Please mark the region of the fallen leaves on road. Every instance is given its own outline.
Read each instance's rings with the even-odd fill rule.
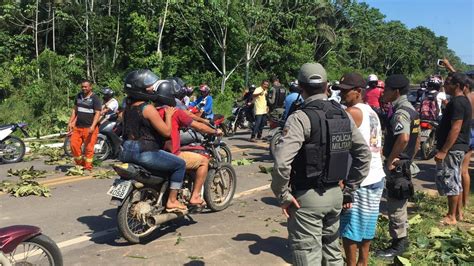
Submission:
[[[116,175],[115,171],[111,170],[100,170],[95,172],[94,172],[92,176],[97,179],[110,179],[114,176]]]
[[[21,180],[15,183],[6,181],[2,181],[0,184],[0,191],[11,194],[16,197],[22,197],[32,195],[40,196],[49,197],[51,196],[49,188],[40,184],[36,181],[32,180]]]
[[[268,174],[269,174],[273,171],[273,167],[266,167],[262,165],[257,166],[259,167],[261,173]]]
[[[233,160],[232,163],[233,166],[243,166],[252,164],[254,160],[250,159],[243,158],[238,160]]]
[[[181,237],[181,233],[178,233],[177,235],[177,239],[175,243],[175,246],[178,245],[183,241],[184,241]]]
[[[193,260],[202,260],[205,258],[201,256],[188,256],[188,259]]]
[[[81,176],[85,175],[84,170],[82,166],[77,166],[76,164],[76,166],[69,168],[66,173],[67,176]]]
[[[7,170],[8,176],[16,176],[20,177],[21,180],[27,180],[39,178],[45,178],[46,176],[47,171],[43,170],[38,170],[34,169],[34,165],[29,168],[19,169],[15,170],[11,169]]]

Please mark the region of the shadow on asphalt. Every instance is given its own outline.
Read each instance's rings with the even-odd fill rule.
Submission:
[[[116,213],[116,209],[108,209],[98,216],[86,216],[80,217],[76,220],[88,226],[90,230],[89,234],[92,234],[116,227],[117,225]],[[186,218],[182,218],[175,220],[170,221],[162,225],[152,233],[148,236],[143,238],[140,244],[146,244],[151,242],[167,234],[176,232],[176,230],[184,226],[188,226],[197,223],[191,216],[187,215]],[[116,233],[111,235],[107,235],[100,237],[93,238],[89,240],[97,244],[106,244],[112,246],[127,246],[132,244],[127,243],[125,239],[123,239],[118,231]]]
[[[182,265],[186,266],[202,266],[206,264],[203,261],[199,260],[193,260],[188,262]]]
[[[291,263],[291,255],[289,250],[287,246],[288,241],[284,238],[272,236],[265,239],[262,239],[259,235],[248,233],[243,233],[236,236],[231,239],[238,241],[253,241],[254,243],[248,246],[250,253],[254,255],[258,255],[263,252],[266,252],[282,258],[286,263]]]
[[[268,205],[279,207],[280,207],[280,205],[278,201],[275,197],[263,197],[262,196],[261,201],[264,203]]]
[[[66,172],[71,168],[75,167],[73,166],[75,165],[59,165],[61,166],[56,166],[55,169],[55,171]]]
[[[417,179],[429,182],[435,182],[436,172],[436,170],[435,165],[431,164],[416,162],[420,170],[420,173],[416,176]]]

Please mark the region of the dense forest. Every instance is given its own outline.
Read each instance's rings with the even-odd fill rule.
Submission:
[[[284,83],[294,79],[300,66],[305,62],[314,61],[322,63],[328,71],[331,80],[338,79],[344,72],[356,70],[364,74],[374,73],[383,78],[392,73],[405,73],[415,84],[428,75],[440,71],[436,66],[436,59],[446,57],[460,70],[467,67],[447,46],[447,38],[435,35],[430,29],[419,27],[410,29],[398,21],[386,21],[384,14],[364,3],[348,0],[289,1],[281,0],[198,0],[194,1],[160,0],[127,1],[117,0],[3,0],[0,6],[0,123],[24,121],[29,122],[36,135],[64,131],[74,96],[79,90],[78,82],[85,77],[94,82],[96,90],[103,86],[111,86],[121,97],[123,76],[129,71],[138,68],[150,68],[163,78],[179,76],[190,84],[209,83],[216,101],[214,107],[217,112],[226,113],[236,95],[248,85],[276,75]]]

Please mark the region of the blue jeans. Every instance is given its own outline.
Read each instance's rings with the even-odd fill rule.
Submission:
[[[257,137],[261,137],[263,129],[265,125],[266,121],[266,114],[262,114],[264,115],[255,115],[255,122],[251,136],[251,138],[254,138],[257,134]]]
[[[185,161],[182,159],[172,154],[162,150],[150,151],[141,152],[139,141],[126,140],[123,144],[123,150],[120,156],[120,161],[125,162],[134,163],[151,170],[165,171],[170,173],[170,189],[180,189],[182,185],[185,173]]]

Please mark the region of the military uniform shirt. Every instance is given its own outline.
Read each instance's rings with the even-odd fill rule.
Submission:
[[[289,186],[291,167],[293,160],[301,148],[305,141],[309,139],[311,134],[311,126],[310,119],[302,110],[298,110],[289,116],[285,124],[282,137],[276,146],[274,154],[274,168],[272,174],[272,179],[271,188],[275,195],[280,201],[281,204],[291,202],[292,197]],[[357,189],[362,181],[368,174],[370,166],[371,154],[369,148],[357,127],[349,114],[351,120],[352,138],[352,145],[350,151],[352,159],[352,163],[346,183],[346,186],[351,189]],[[315,100],[327,100],[326,94],[318,94],[310,97],[305,100],[305,104]]]
[[[402,106],[406,106],[409,107],[414,110],[413,106],[411,104],[408,100],[406,95],[401,95],[397,100],[393,101],[394,109],[395,110],[393,115],[390,120],[390,124],[392,127],[395,136],[401,134],[406,134],[410,135],[410,123],[411,125],[410,114],[405,110],[401,109]]]

